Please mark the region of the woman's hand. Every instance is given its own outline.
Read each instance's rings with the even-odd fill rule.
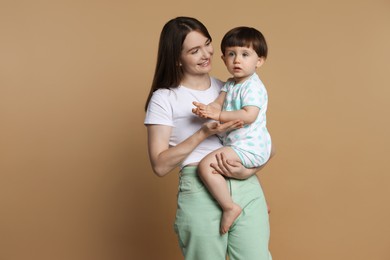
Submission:
[[[222,124],[218,122],[210,122],[203,124],[202,128],[200,129],[208,136],[212,136],[210,135],[225,133],[223,132],[229,131],[243,127],[243,121],[241,120],[233,120],[235,121],[230,121]]]
[[[222,153],[216,154],[216,156],[217,164],[211,164],[210,166],[214,169],[213,173],[216,174],[220,174],[226,177],[237,179],[246,179],[250,177],[255,174],[259,171],[263,169],[268,163],[271,158],[275,155],[275,149],[274,145],[272,145],[271,150],[271,152],[269,160],[264,164],[259,167],[255,168],[246,168],[239,162],[232,160],[228,160],[224,154]]]
[[[216,174],[220,174],[226,177],[237,179],[246,179],[250,177],[256,173],[256,172],[262,168],[263,167],[255,168],[251,168],[249,169],[244,167],[240,162],[232,160],[228,160],[224,154],[225,153],[218,153],[220,154],[216,154],[216,156],[217,164],[212,163],[210,166],[214,169],[213,173]]]

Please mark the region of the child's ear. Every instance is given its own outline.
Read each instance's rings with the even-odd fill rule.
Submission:
[[[261,56],[263,57],[259,57],[257,62],[256,67],[257,68],[261,67],[264,63],[265,61],[265,57]]]
[[[226,65],[225,59],[225,56],[223,55],[221,55],[221,58]]]

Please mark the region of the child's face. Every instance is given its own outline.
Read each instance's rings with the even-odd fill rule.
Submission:
[[[233,76],[237,83],[241,83],[251,76],[256,70],[259,67],[264,63],[264,58],[258,56],[256,52],[250,47],[243,47],[235,46],[233,47],[227,47],[224,54],[222,58],[228,70]]]

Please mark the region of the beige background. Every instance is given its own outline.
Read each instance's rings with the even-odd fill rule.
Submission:
[[[72,1],[21,1],[1,0],[0,8],[0,260],[103,260],[152,259],[173,260],[181,258],[172,227],[175,213],[177,171],[164,178],[154,177],[147,156],[143,106],[150,86],[156,57],[158,37],[164,22],[178,15],[195,16],[205,23],[213,37],[215,52],[213,75],[225,79],[228,75],[220,59],[219,43],[224,33],[235,26],[246,25],[258,28],[266,35],[270,48],[268,61],[259,72],[269,91],[269,126],[278,154],[262,172],[263,185],[271,208],[271,249],[275,260],[390,260],[389,189],[390,121],[388,104],[390,96],[390,4],[388,0],[344,1],[231,1],[132,1],[128,0]]]

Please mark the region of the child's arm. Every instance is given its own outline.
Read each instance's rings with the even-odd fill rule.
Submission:
[[[219,118],[220,123],[221,122],[226,122],[230,121],[234,119],[240,119],[244,121],[244,124],[249,124],[253,123],[256,119],[259,113],[260,109],[256,106],[246,106],[242,108],[242,109],[234,111],[221,111]]]
[[[205,118],[209,118],[218,121],[221,113],[222,107],[226,94],[226,92],[222,91],[221,91],[219,95],[216,100],[215,100],[211,103],[207,105],[197,102],[193,102],[193,104],[197,107],[193,109],[192,108],[192,112],[200,117]]]
[[[209,118],[223,123],[234,120],[243,120],[244,124],[248,124],[253,123],[256,119],[260,110],[257,106],[246,106],[239,110],[235,111],[222,111],[222,107],[224,100],[226,96],[226,92],[222,91],[219,95],[217,99],[213,102],[207,105],[197,102],[192,103],[197,107],[192,110],[192,112],[200,117],[205,118]]]

